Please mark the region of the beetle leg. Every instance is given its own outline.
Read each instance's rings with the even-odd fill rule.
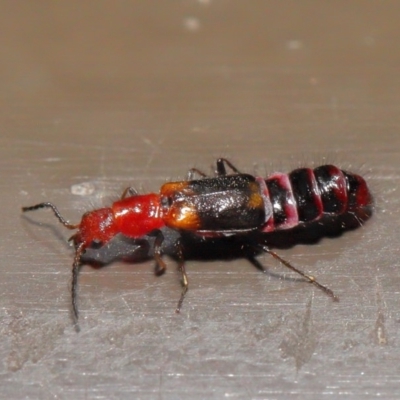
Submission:
[[[160,230],[157,234],[154,245],[154,258],[156,262],[155,271],[156,276],[160,276],[164,274],[166,270],[166,265],[164,261],[162,260],[161,249],[162,242],[164,241],[164,237],[161,231]]]
[[[208,176],[205,173],[200,170],[196,168],[192,168],[188,171],[187,176],[187,180],[189,181],[193,180],[196,174],[203,178],[205,178]]]
[[[127,197],[132,197],[138,195],[138,191],[133,187],[127,187],[123,192],[121,196],[121,200]]]
[[[182,277],[182,290],[181,295],[176,308],[176,313],[180,313],[181,308],[186,294],[188,290],[188,279],[185,268],[183,255],[182,250],[182,246],[179,240],[176,245],[177,247],[178,265],[178,269],[180,270]]]
[[[240,174],[241,172],[228,160],[224,158],[219,158],[216,162],[217,167],[216,171],[216,175],[219,176],[223,176],[227,175],[226,168],[225,164],[226,165],[236,174]],[[191,168],[188,172],[187,176],[187,180],[189,181],[194,179],[195,175],[199,175],[200,177],[205,178],[209,176],[197,168]]]
[[[179,239],[176,244],[177,249],[176,254],[178,258],[178,268],[181,273],[182,277],[182,292],[175,311],[179,313],[183,303],[186,294],[188,290],[188,280],[187,275],[185,270],[184,261],[182,250],[182,246]],[[154,257],[156,261],[156,267],[155,272],[157,276],[162,275],[166,270],[166,265],[162,259],[161,254],[161,247],[164,237],[161,231],[157,235],[155,240],[154,249]]]
[[[219,158],[216,163],[217,167],[217,171],[216,172],[217,176],[221,176],[227,175],[226,169],[225,165],[227,165],[234,173],[239,174],[241,173],[230,161],[225,158]]]
[[[282,258],[276,253],[268,248],[267,246],[263,245],[259,245],[258,247],[265,252],[269,254],[276,259],[285,266],[300,275],[307,280],[307,281],[323,291],[335,301],[339,301],[339,298],[335,295],[333,291],[327,287],[319,283],[312,275],[308,275],[302,271],[296,268],[287,261]]]

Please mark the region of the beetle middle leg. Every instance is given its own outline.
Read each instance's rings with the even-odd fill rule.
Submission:
[[[216,172],[217,176],[222,176],[227,175],[226,169],[225,165],[227,165],[234,173],[239,174],[241,173],[230,161],[225,158],[219,158],[216,163],[217,167],[217,171]]]
[[[216,167],[217,167],[215,172],[217,176],[223,176],[227,175],[226,166],[228,166],[235,174],[239,174],[241,173],[230,161],[225,158],[219,158],[216,162]],[[202,171],[196,168],[191,168],[188,172],[187,176],[187,180],[192,181],[196,174],[197,175],[203,178],[207,178],[209,176]]]
[[[182,290],[181,295],[176,308],[176,313],[180,313],[181,308],[186,294],[188,290],[188,279],[185,268],[182,247],[182,245],[179,240],[175,243],[176,249],[176,253],[178,260],[178,268],[181,273],[182,279],[181,281],[182,285]],[[166,263],[162,260],[161,251],[161,247],[164,237],[161,231],[157,235],[155,240],[154,249],[154,257],[156,264],[155,275],[159,276],[165,273],[166,269]]]
[[[183,254],[182,249],[182,245],[179,240],[178,240],[176,244],[177,248],[178,264],[178,268],[181,273],[182,277],[182,292],[175,311],[176,313],[180,313],[181,308],[186,294],[188,290],[188,279],[185,268]]]

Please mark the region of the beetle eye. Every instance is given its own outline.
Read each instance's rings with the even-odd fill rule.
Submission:
[[[93,241],[92,239],[91,246],[89,247],[96,249],[98,249],[102,247],[103,243],[102,241],[98,239],[94,239]]]

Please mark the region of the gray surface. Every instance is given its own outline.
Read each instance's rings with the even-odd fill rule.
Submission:
[[[150,398],[170,399],[235,398],[272,399],[396,398],[400,388],[399,319],[400,302],[398,265],[400,107],[398,2],[236,1],[190,1],[170,2],[61,2],[0,2],[1,47],[0,174],[2,214],[1,235],[1,398],[41,399]],[[154,277],[152,261],[134,265],[118,262],[101,270],[83,268],[80,283],[81,332],[77,335],[71,324],[69,286],[72,251],[65,243],[68,234],[49,212],[30,214],[31,222],[20,216],[20,206],[51,199],[71,221],[78,221],[84,211],[109,202],[131,183],[143,191],[157,190],[164,181],[184,177],[187,169],[193,166],[207,170],[218,156],[227,156],[242,169],[253,173],[255,163],[260,174],[328,161],[365,174],[377,200],[376,214],[363,228],[336,239],[326,239],[314,246],[296,246],[279,254],[316,276],[340,296],[340,304],[304,283],[265,276],[243,261],[188,262],[190,289],[180,316],[173,312],[179,293],[179,276],[171,259],[166,276]],[[81,183],[91,183],[92,194],[73,195]],[[263,262],[286,277],[291,275],[265,256]]]

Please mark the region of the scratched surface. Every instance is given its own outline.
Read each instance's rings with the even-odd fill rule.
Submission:
[[[277,399],[396,398],[400,390],[400,301],[399,246],[400,52],[399,2],[252,1],[192,0],[169,2],[72,2],[1,2],[0,135],[1,240],[0,377],[1,398],[80,399],[216,399],[225,398]],[[365,175],[377,200],[375,215],[363,228],[312,246],[298,245],[279,254],[317,277],[341,298],[337,304],[266,257],[260,259],[272,273],[262,274],[244,260],[187,261],[190,288],[180,316],[173,312],[180,293],[179,278],[173,260],[167,259],[168,271],[162,278],[153,276],[153,261],[134,264],[116,262],[104,269],[83,268],[80,278],[79,297],[82,330],[78,335],[71,324],[69,283],[73,253],[66,241],[70,235],[47,210],[20,217],[20,206],[50,200],[74,223],[84,211],[111,203],[126,186],[133,185],[140,191],[155,191],[167,180],[183,178],[190,166],[210,171],[216,157],[229,157],[240,169],[265,175],[277,169],[285,171],[297,166],[332,162]]]

